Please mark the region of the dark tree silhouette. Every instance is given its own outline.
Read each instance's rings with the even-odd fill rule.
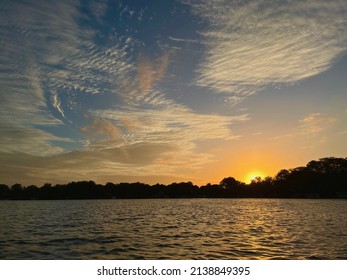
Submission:
[[[23,197],[23,186],[21,184],[15,183],[17,184],[12,185],[10,189],[11,197],[15,198],[16,199],[22,199]]]
[[[10,190],[8,186],[4,184],[0,184],[0,199],[5,199],[9,198],[10,194]]]
[[[27,187],[24,190],[24,197],[30,199],[38,199],[39,197],[39,193],[40,189],[36,186],[35,185],[31,185]]]
[[[167,197],[178,198],[184,198],[197,197],[199,191],[199,187],[195,186],[192,182],[183,182],[179,183],[173,183],[169,185],[165,188],[165,192],[167,196]]]
[[[239,181],[232,177],[227,177],[222,180],[219,185],[226,191],[226,195],[229,197],[236,197],[243,196],[243,195],[245,192],[245,184]]]
[[[225,197],[225,190],[224,188],[217,184],[210,184],[210,183],[206,185],[201,187],[200,190],[201,196],[203,197],[218,198]]]
[[[245,197],[312,198],[347,198],[347,158],[339,158],[329,157],[311,161],[306,166],[293,168],[288,170],[284,169],[280,170],[274,178],[268,177],[263,179],[257,178],[247,185],[239,181],[232,177],[227,177],[221,180],[220,184],[209,184],[199,187],[190,182],[173,183],[169,185],[157,184],[151,186],[140,182],[132,183],[123,183],[115,184],[110,182],[105,185],[99,185],[92,181],[87,181],[71,182],[67,184],[61,184],[53,186],[49,182],[39,188],[33,185],[25,187],[18,183],[11,186],[0,184],[0,199],[91,199],[132,198],[188,198],[199,197],[216,198]]]

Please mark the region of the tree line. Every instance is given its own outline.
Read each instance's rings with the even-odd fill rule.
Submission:
[[[160,184],[151,185],[138,182],[134,183],[107,183],[104,185],[98,184],[93,181],[80,181],[54,185],[47,183],[40,187],[34,185],[24,186],[17,184],[10,186],[4,184],[0,184],[0,199],[95,199],[110,199],[155,198],[347,198],[347,158],[341,158],[329,157],[311,161],[306,166],[289,169],[281,169],[274,177],[256,178],[249,184],[241,182],[232,177],[227,177],[221,180],[220,184],[209,184],[201,186],[194,185],[192,182],[187,182],[173,183],[168,185]]]

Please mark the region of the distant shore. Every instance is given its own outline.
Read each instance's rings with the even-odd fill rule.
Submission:
[[[151,185],[138,182],[134,183],[115,183],[98,184],[93,181],[80,181],[54,185],[47,183],[40,187],[34,185],[24,186],[20,184],[15,184],[9,187],[5,184],[0,184],[0,200],[31,200],[56,199],[60,200],[69,199],[129,199],[152,198],[347,198],[347,158],[338,158],[330,157],[328,158],[323,158],[317,161],[311,161],[304,167],[299,167],[292,169],[279,171],[275,177],[256,178],[251,183],[247,184],[239,181],[232,177],[226,177],[218,184],[209,184],[201,186],[194,185],[192,182],[186,182],[174,183],[167,185],[159,184]]]

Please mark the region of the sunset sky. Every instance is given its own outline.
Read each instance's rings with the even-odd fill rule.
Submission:
[[[311,160],[329,156],[347,157],[347,0],[277,0],[235,1],[231,0],[131,1],[91,1],[1,0],[0,8],[0,183],[25,184],[63,183],[80,180],[93,180],[98,183],[121,182],[170,183],[176,181],[191,181],[196,184],[217,183],[229,175],[246,182],[251,175],[274,176],[280,169],[301,166]]]

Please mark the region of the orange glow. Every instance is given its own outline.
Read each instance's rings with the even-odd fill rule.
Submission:
[[[251,183],[252,181],[253,180],[257,178],[257,177],[261,177],[262,179],[267,175],[263,175],[265,174],[259,171],[251,171],[253,172],[249,172],[246,176],[245,179],[245,183]]]
[[[218,143],[220,147],[209,150],[210,153],[214,155],[217,160],[205,164],[202,169],[193,173],[189,173],[190,176],[185,175],[183,169],[182,174],[182,178],[187,179],[199,185],[210,183],[218,183],[224,178],[229,177],[233,177],[238,180],[247,184],[255,177],[260,176],[263,180],[268,176],[273,177],[282,169],[288,169],[296,166],[300,166],[309,161],[311,157],[304,154],[286,149],[282,142],[278,144],[270,143],[267,138],[263,139],[258,135],[256,141],[253,137],[245,138],[241,141],[227,141],[224,143]]]

